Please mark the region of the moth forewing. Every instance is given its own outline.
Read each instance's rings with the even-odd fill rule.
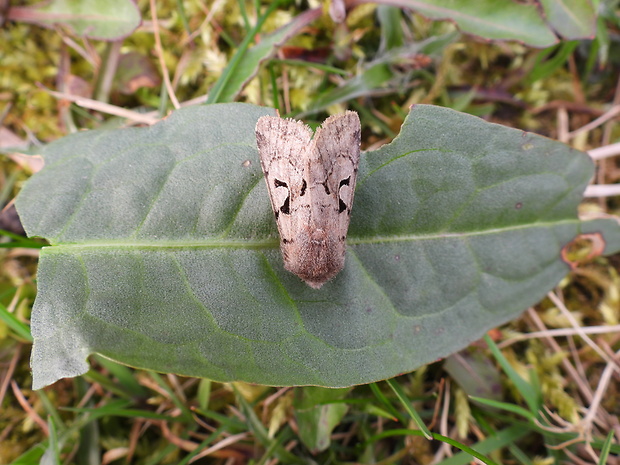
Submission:
[[[294,232],[289,219],[296,199],[302,189],[305,168],[304,153],[311,141],[312,133],[306,125],[298,121],[276,117],[266,116],[259,118],[255,130],[261,165],[265,177],[272,206],[277,222],[282,241],[288,241],[293,239]]]
[[[356,112],[348,111],[344,114],[332,116],[326,119],[322,127],[317,130],[314,141],[319,150],[324,151],[323,147],[329,147],[326,159],[331,159],[331,170],[328,174],[332,186],[338,192],[339,204],[339,212],[343,209],[347,209],[347,215],[340,220],[346,220],[346,228],[348,229],[350,211],[351,211],[360,155],[361,129],[359,118]]]
[[[352,204],[360,150],[360,123],[356,112],[348,112],[327,119],[311,141],[312,133],[308,127],[297,121],[275,117],[263,117],[258,120],[256,127],[257,142],[262,166],[281,238],[280,245],[285,268],[297,275],[312,287],[318,288],[338,273],[344,266],[346,236]]]

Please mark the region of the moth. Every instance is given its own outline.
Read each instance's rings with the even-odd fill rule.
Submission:
[[[301,121],[263,115],[258,121],[255,130],[260,159],[280,237],[280,246],[285,268],[299,277],[310,286],[317,289],[341,271],[344,265],[346,245],[345,241],[349,225],[359,161],[361,134],[360,121],[356,112],[348,111],[344,114],[328,117],[313,136],[311,129]]]

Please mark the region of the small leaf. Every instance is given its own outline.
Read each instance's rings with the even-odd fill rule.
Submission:
[[[129,96],[142,87],[147,87],[151,88],[161,86],[161,79],[153,62],[144,55],[134,51],[121,54],[119,61],[115,78],[115,89],[121,93]]]
[[[208,103],[220,103],[232,101],[258,71],[260,64],[271,56],[277,51],[277,47],[289,39],[303,28],[320,16],[321,12],[320,8],[309,10],[299,15],[285,26],[265,36],[254,46],[248,49],[250,41],[258,31],[270,12],[278,5],[273,1],[267,12],[263,14],[253,30],[246,36],[246,40],[242,43],[235,55],[211,90],[208,97]]]
[[[307,387],[295,391],[295,415],[299,429],[299,435],[304,445],[314,453],[326,450],[330,446],[332,430],[341,422],[349,407],[343,403],[332,403],[344,398],[350,389],[328,389],[316,387]]]
[[[589,38],[593,38],[596,31],[596,12],[591,0],[541,0],[541,4],[546,17],[552,27],[563,37],[570,40]]]
[[[467,33],[494,40],[517,40],[535,47],[547,47],[556,43],[557,39],[538,11],[536,5],[531,3],[521,3],[510,0],[395,0],[388,3],[412,9],[431,19],[449,19],[455,22],[461,30]]]
[[[78,35],[91,38],[111,41],[121,39],[131,34],[141,23],[141,17],[140,12],[134,0],[53,0],[49,2],[43,2],[30,7],[13,7],[9,12],[10,19],[33,23],[45,27],[53,27],[57,25],[62,25],[70,28]]]
[[[467,395],[481,397],[498,401],[502,399],[501,380],[498,370],[488,357],[486,357],[482,351],[469,348],[452,355],[445,360],[444,364],[444,368],[459,385]]]
[[[61,139],[44,148],[45,168],[28,180],[15,202],[28,234],[45,237],[54,245],[41,249],[37,297],[32,314],[34,388],[87,372],[86,357],[93,352],[132,366],[223,381],[240,380],[259,384],[341,387],[389,378],[460,350],[493,327],[510,320],[543,297],[570,269],[562,258],[562,248],[581,233],[599,234],[608,254],[620,248],[620,228],[614,219],[580,222],[576,217],[577,206],[594,169],[588,155],[540,136],[489,123],[475,117],[439,107],[415,105],[404,123],[399,136],[391,143],[361,156],[345,269],[317,292],[283,269],[275,224],[258,159],[254,131],[257,118],[274,111],[242,103],[182,108],[152,127],[81,132]]]

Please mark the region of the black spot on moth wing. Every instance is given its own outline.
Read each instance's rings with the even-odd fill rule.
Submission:
[[[324,187],[325,191],[327,195],[331,195],[331,194],[327,181],[326,181],[322,183]]]

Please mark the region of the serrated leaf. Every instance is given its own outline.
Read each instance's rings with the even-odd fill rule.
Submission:
[[[607,243],[619,248],[620,227],[614,220],[578,221],[575,210],[594,168],[586,154],[540,136],[493,124],[448,109],[422,105],[414,106],[395,141],[375,151],[362,154],[348,243],[346,268],[317,292],[283,269],[276,229],[258,159],[254,133],[255,120],[274,111],[246,104],[220,104],[181,109],[153,127],[82,132],[62,139],[44,148],[45,168],[28,181],[15,202],[28,234],[48,238],[54,246],[42,249],[38,278],[39,291],[32,315],[34,388],[39,388],[58,379],[87,372],[87,354],[98,353],[127,365],[224,381],[236,380],[275,385],[314,385],[341,387],[388,378],[460,350],[487,330],[512,318],[544,296],[569,270],[561,258],[562,248],[584,230],[599,232]]]

